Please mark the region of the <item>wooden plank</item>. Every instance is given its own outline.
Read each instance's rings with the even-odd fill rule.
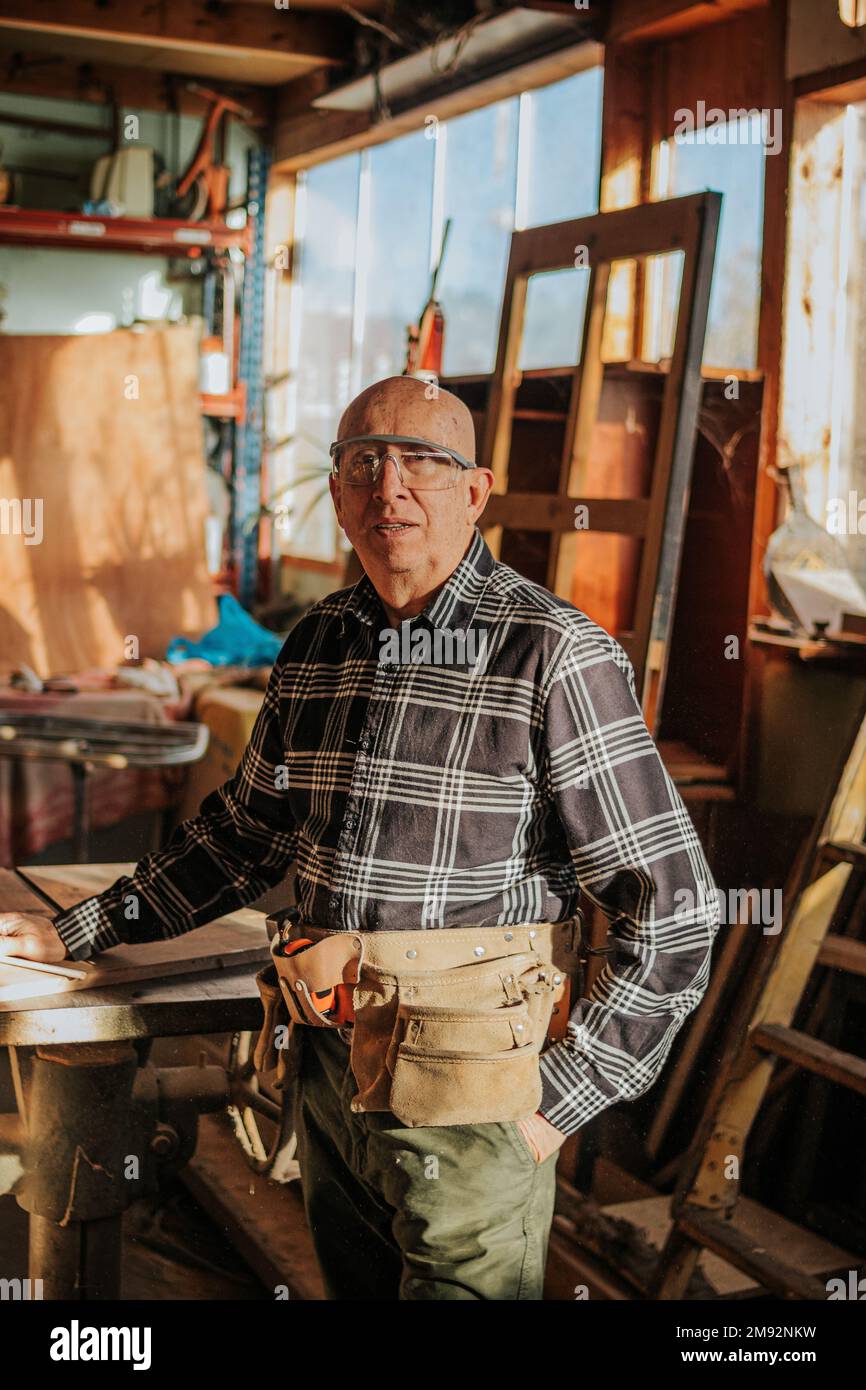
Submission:
[[[591,445],[599,408],[603,382],[602,349],[611,263],[604,260],[590,266],[590,276],[580,355],[572,380],[569,414],[560,461],[559,492],[568,495],[587,491]],[[578,535],[573,527],[569,534],[554,533],[551,537],[548,559],[547,586],[555,594],[570,595],[577,556]]]
[[[614,44],[606,48],[603,100],[599,211],[607,212],[649,201],[651,142],[648,115],[650,108],[650,66],[643,51]],[[605,361],[629,361],[636,356],[637,332],[641,317],[645,268],[641,261],[624,261],[611,266],[602,356]]]
[[[752,1042],[755,1047],[791,1061],[800,1067],[866,1096],[866,1060],[831,1046],[799,1030],[769,1024],[757,1027],[752,1034]]]
[[[279,1184],[252,1173],[228,1127],[225,1117],[201,1116],[196,1152],[178,1175],[199,1204],[229,1234],[235,1248],[270,1292],[285,1285],[293,1301],[325,1300],[325,1292],[304,1212],[298,1183]]]
[[[122,945],[101,953],[92,961],[75,962],[75,968],[85,972],[80,979],[43,974],[28,968],[0,961],[0,1001],[22,1001],[87,989],[109,988],[115,985],[232,968],[242,965],[264,963],[270,958],[265,915],[245,908],[176,938],[133,945]],[[36,870],[28,871],[31,877],[65,908],[110,885],[123,871],[125,866],[114,866],[116,872],[108,878],[102,865],[86,889],[81,882],[71,882],[73,866],[62,866],[67,877],[60,877],[56,865],[51,878]],[[46,911],[45,905],[8,870],[0,870],[0,911]]]
[[[684,253],[676,327],[670,370],[666,379],[652,475],[650,521],[642,553],[633,626],[638,649],[646,655],[637,680],[644,714],[651,731],[655,731],[659,721],[669,654],[669,636],[675,605],[701,387],[700,370],[708,312],[720,212],[721,195],[708,193],[696,200],[673,200],[670,206],[682,203],[680,240]]]
[[[748,1134],[763,1101],[774,1070],[774,1060],[751,1044],[751,1032],[761,1024],[790,1025],[851,872],[850,865],[837,865],[801,893],[779,944],[772,939],[767,950],[774,951],[771,964],[738,1052],[726,1074],[720,1095],[710,1099],[705,1124],[712,1125],[688,1199],[704,1207],[719,1206],[719,1187],[726,1187],[719,1170],[718,1152],[743,1155]],[[734,1184],[727,1187],[731,1207],[738,1197]]]
[[[687,1206],[679,1215],[678,1226],[681,1232],[753,1278],[758,1284],[785,1297],[792,1295],[803,1300],[826,1300],[827,1292],[825,1285],[789,1262],[788,1250],[783,1246],[780,1255],[767,1249],[766,1236],[762,1233],[757,1239],[746,1234],[729,1221]],[[834,1263],[830,1268],[836,1270],[839,1266]]]
[[[785,51],[775,52],[776,40],[768,7],[726,17],[726,22],[716,26],[711,37],[702,31],[696,31],[659,46],[658,125],[655,138],[668,139],[678,127],[681,110],[697,111],[699,102],[703,103],[703,109],[720,108],[726,113],[732,110],[753,111],[777,106],[781,103],[769,99],[768,88],[775,80],[775,69],[782,69]],[[767,165],[777,162],[785,163],[784,154],[767,159]]]
[[[647,498],[611,498],[551,495],[534,493],[510,492],[506,494],[491,494],[479,524],[481,529],[494,525],[517,529],[574,533],[577,506],[586,506],[588,513],[588,530],[593,532],[612,533],[641,537],[646,531],[649,503]]]
[[[753,521],[748,598],[746,612],[748,616],[769,612],[763,566],[767,543],[777,523],[778,489],[770,470],[776,465],[780,438],[780,386],[783,346],[783,307],[785,292],[785,254],[787,231],[791,136],[793,120],[793,101],[785,73],[788,0],[771,0],[766,39],[766,106],[782,111],[783,154],[765,160],[764,214],[761,277],[762,291],[758,335],[757,363],[764,376],[761,428]],[[738,782],[745,800],[754,800],[757,760],[757,712],[762,662],[750,643],[745,644],[745,685],[738,758]]]
[[[848,863],[861,871],[866,870],[866,845],[858,842],[844,841],[828,841],[820,847],[821,857],[825,863]]]
[[[355,26],[341,16],[308,14],[282,8],[225,2],[213,7],[194,0],[173,0],[169,6],[148,4],[146,0],[104,7],[87,0],[54,0],[49,10],[35,11],[29,0],[0,0],[0,28],[76,38],[89,38],[188,53],[227,53],[235,65],[261,54],[277,54],[306,59],[317,64],[343,62],[354,38]]]
[[[7,669],[26,663],[44,677],[61,672],[120,665],[129,657],[127,638],[136,637],[139,655],[163,658],[168,640],[177,635],[197,637],[215,623],[216,607],[205,561],[204,530],[207,508],[198,389],[198,347],[195,329],[179,325],[138,332],[126,330],[86,336],[0,336],[0,498],[19,500],[22,523],[3,538],[4,599],[0,611],[0,662]],[[21,496],[32,500],[28,520]]]
[[[825,939],[819,952],[818,961],[820,965],[844,971],[851,974],[866,976],[866,943],[831,933]]]
[[[605,37],[608,43],[642,43],[675,37],[682,34],[721,24],[742,12],[763,7],[767,0],[705,0],[612,0]]]
[[[548,1255],[543,1294],[544,1301],[574,1302],[576,1291],[585,1286],[589,1300],[628,1301],[638,1297],[611,1268],[606,1268],[600,1260],[588,1253],[582,1241],[578,1241],[566,1218],[554,1214],[548,1244]]]
[[[787,1027],[792,1021],[806,982],[815,966],[820,949],[850,876],[850,866],[842,864],[834,867],[807,887],[798,900],[790,921],[786,924],[779,952],[754,1015],[755,1026],[772,1024]]]
[[[738,1204],[734,1222],[739,1236],[753,1245],[763,1245],[806,1276],[826,1275],[857,1260],[851,1253],[746,1197],[742,1197]],[[645,1198],[603,1205],[604,1215],[613,1221],[627,1222],[654,1251],[661,1251],[673,1225],[669,1196],[653,1196]],[[728,1262],[723,1255],[706,1250],[701,1256],[699,1268],[719,1298],[729,1298],[758,1290],[758,1281],[753,1276]]]
[[[515,276],[574,268],[576,246],[587,248],[589,265],[594,265],[649,255],[662,254],[694,244],[694,214],[713,201],[713,195],[701,193],[659,201],[520,230],[512,234],[513,257],[509,261],[509,271]]]
[[[107,123],[106,93],[112,90],[119,106],[139,111],[170,111],[176,106],[179,114],[201,118],[204,110],[203,98],[186,90],[184,79],[166,80],[165,73],[103,61],[83,63],[75,58],[52,53],[48,62],[44,51],[25,44],[22,39],[22,49],[15,52],[14,60],[7,61],[0,77],[0,91],[12,95],[40,96],[53,100],[72,100],[103,107]],[[270,123],[269,89],[250,85],[247,74],[232,74],[232,78],[219,80],[219,88],[252,112],[251,124],[262,127]]]
[[[866,57],[861,57],[851,62],[804,74],[795,78],[792,85],[795,100],[808,95],[813,101],[846,104],[862,101],[866,95]]]

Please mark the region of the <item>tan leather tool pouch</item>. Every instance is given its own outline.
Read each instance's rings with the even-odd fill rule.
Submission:
[[[355,1110],[390,1110],[406,1126],[467,1124],[522,1119],[535,1112],[542,1098],[539,1059],[556,995],[563,992],[555,971],[532,950],[497,960],[465,964],[453,969],[396,976],[366,965],[354,992],[355,1024],[352,1037],[351,1066],[360,1091],[352,1103]]]
[[[256,983],[263,1002],[264,1017],[253,1055],[253,1066],[261,1078],[277,1069],[272,1084],[280,1091],[296,1077],[299,1065],[301,1039],[297,1032],[297,1024],[288,1012],[275,967],[270,964],[256,974]]]

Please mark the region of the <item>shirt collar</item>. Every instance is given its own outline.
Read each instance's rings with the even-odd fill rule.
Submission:
[[[421,619],[433,629],[466,630],[470,625],[488,580],[497,562],[477,525],[466,553],[443,586],[414,621]],[[347,615],[352,614],[360,621],[371,627],[385,617],[381,599],[366,573],[352,589],[343,607],[340,622],[341,635],[345,632]]]

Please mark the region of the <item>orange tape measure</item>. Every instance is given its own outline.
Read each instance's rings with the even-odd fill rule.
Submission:
[[[338,1026],[354,1020],[353,989],[351,985],[339,984],[320,991],[311,992],[311,998],[317,1012],[332,1019],[333,1023]],[[300,953],[310,948],[314,943],[306,938],[298,938],[292,941],[281,942],[277,948],[277,953],[285,957]]]

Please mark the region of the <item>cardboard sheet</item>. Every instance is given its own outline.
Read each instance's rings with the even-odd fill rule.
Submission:
[[[0,336],[0,566],[4,579],[0,603],[0,671],[25,663],[42,675],[116,665],[130,657],[128,637],[137,639],[140,656],[162,656],[172,635],[197,636],[215,623],[217,614],[205,563],[204,526],[207,511],[195,333],[192,327],[176,326],[87,336]]]

